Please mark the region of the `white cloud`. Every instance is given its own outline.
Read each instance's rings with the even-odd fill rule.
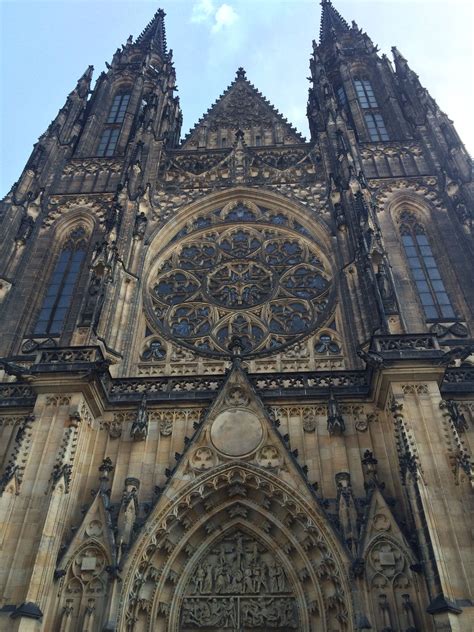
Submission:
[[[191,17],[191,21],[196,23],[205,22],[211,19],[215,11],[213,0],[199,0],[193,7]]]
[[[239,17],[235,9],[230,5],[226,3],[220,4],[217,8],[213,0],[197,0],[193,6],[190,21],[196,23],[207,23],[211,28],[211,32],[216,33],[232,25],[237,21]]]
[[[239,16],[233,7],[225,3],[219,6],[214,16],[215,22],[212,28],[212,32],[219,32],[222,28],[231,26],[233,24],[237,21]]]

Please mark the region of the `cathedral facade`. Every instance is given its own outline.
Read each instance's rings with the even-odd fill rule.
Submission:
[[[396,48],[391,62],[355,23],[349,24],[328,0],[323,0],[319,40],[313,43],[308,104],[310,140],[306,141],[251,83],[241,67],[226,90],[183,139],[172,56],[167,49],[163,11],[159,10],[140,36],[119,48],[92,88],[93,67],[88,68],[45,133],[39,139],[20,178],[0,204],[1,239],[0,268],[0,630],[12,632],[356,632],[470,632],[474,627],[472,528],[474,473],[474,406],[472,162],[454,128]]]

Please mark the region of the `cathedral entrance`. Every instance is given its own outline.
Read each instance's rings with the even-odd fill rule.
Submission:
[[[192,569],[188,583],[184,591],[180,614],[180,631],[190,632],[198,629],[204,631],[228,630],[234,632],[263,632],[267,630],[300,630],[297,603],[282,564],[276,554],[272,552],[253,537],[240,530],[234,530],[212,546]]]

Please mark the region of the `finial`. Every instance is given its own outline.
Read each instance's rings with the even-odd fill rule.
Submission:
[[[239,67],[236,73],[236,80],[241,79],[246,79],[246,72],[243,67]]]
[[[245,349],[242,340],[239,336],[233,335],[228,346],[231,355],[233,366],[240,366],[241,359],[240,357],[242,353],[243,353]]]

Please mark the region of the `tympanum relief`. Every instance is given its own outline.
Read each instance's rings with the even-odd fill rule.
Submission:
[[[206,553],[192,570],[182,599],[180,619],[180,631],[185,632],[199,629],[205,631],[218,630],[263,632],[265,630],[297,630],[299,626],[298,610],[296,600],[285,572],[281,563],[276,556],[253,538],[240,531],[234,531],[226,536]]]

